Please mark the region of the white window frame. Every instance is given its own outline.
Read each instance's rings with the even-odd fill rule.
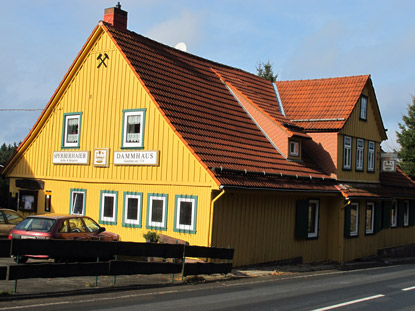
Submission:
[[[99,223],[102,224],[116,224],[117,220],[117,211],[118,193],[114,191],[101,191],[101,197],[100,216]],[[105,209],[105,198],[108,197],[113,197],[113,204],[112,215],[111,217],[105,216],[104,217]]]
[[[142,217],[141,219],[142,211],[142,193],[135,193],[125,192],[124,195],[124,201],[123,222],[123,226],[134,227],[141,228],[142,224]],[[127,218],[128,214],[129,199],[137,199],[137,218],[135,219],[131,219]]]
[[[71,189],[70,194],[70,212],[68,212],[72,215],[85,215],[85,210],[86,194],[86,190],[84,189]],[[80,213],[75,213],[74,208],[76,201],[76,200],[78,196],[73,196],[76,194],[82,194],[82,200],[83,198],[82,205],[82,212]]]
[[[174,231],[179,232],[183,232],[196,233],[196,226],[197,204],[197,197],[195,196],[189,196],[178,195],[176,196],[175,213],[175,218]],[[184,202],[191,203],[191,209],[192,207],[191,216],[191,221],[190,225],[180,223],[180,219],[181,205]]]
[[[300,142],[296,141],[289,140],[289,155],[295,157],[299,157],[300,153]]]
[[[318,237],[319,219],[319,200],[309,200],[308,215],[309,219],[308,220],[308,238],[314,238]],[[311,218],[314,218],[314,226],[313,230],[310,230],[310,222]],[[312,206],[314,203],[315,205],[315,214],[313,215],[311,215],[312,209],[313,211]]]
[[[123,127],[122,144],[122,148],[143,148],[144,146],[144,135],[145,113],[145,109],[137,109],[133,110],[123,110]],[[130,117],[134,117],[134,116],[138,117],[141,119],[140,126],[140,133],[136,135],[138,135],[138,141],[136,142],[132,142],[128,141],[127,137],[128,133],[127,131],[128,129],[128,118]]]
[[[348,136],[344,136],[343,149],[343,169],[349,170],[350,168],[351,170],[352,162],[352,137]]]
[[[148,199],[147,220],[147,228],[149,229],[166,230],[167,228],[167,212],[168,196],[165,194],[148,194]],[[152,220],[153,202],[155,200],[160,200],[163,202],[162,211],[162,220],[161,222],[155,221]]]
[[[366,234],[373,234],[374,232],[374,222],[375,204],[372,202],[367,202],[366,205],[366,213],[365,217],[366,223],[365,222],[366,228]],[[368,220],[368,211],[372,212],[371,213],[371,215],[368,223]],[[368,225],[369,223],[370,227],[368,229]]]
[[[364,167],[364,140],[362,139],[357,139],[356,142],[356,170],[361,171],[363,171]]]
[[[351,203],[350,220],[350,236],[358,236],[359,230],[359,203],[355,202],[353,203]],[[352,216],[352,211],[355,207],[356,211],[356,213],[355,220],[356,226],[355,231],[353,231],[351,230],[352,224],[353,214]]]
[[[360,119],[365,120],[367,120],[368,101],[368,97],[364,95],[361,96],[360,114]]]
[[[395,201],[392,201],[391,214],[391,227],[397,227],[398,224],[397,223],[398,205],[398,204],[397,200],[393,200]]]
[[[409,202],[410,201],[406,200],[404,202],[404,227],[405,227],[409,226],[409,222],[410,208]]]
[[[64,124],[62,142],[62,147],[65,148],[79,148],[80,139],[81,121],[81,113],[67,113],[69,114],[64,114]],[[78,126],[77,141],[75,142],[69,142],[68,139],[69,133],[68,135],[68,130],[69,120],[77,120]],[[75,134],[70,134],[73,135]]]
[[[367,170],[371,172],[374,172],[375,168],[375,152],[376,146],[375,142],[371,141],[369,141],[368,144],[368,166]]]

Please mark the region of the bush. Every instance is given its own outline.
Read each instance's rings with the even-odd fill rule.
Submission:
[[[157,243],[158,242],[160,237],[157,233],[158,232],[152,231],[148,231],[147,233],[143,234],[143,236],[147,242],[153,243]]]

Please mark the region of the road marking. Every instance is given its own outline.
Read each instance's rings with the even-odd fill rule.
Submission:
[[[384,295],[380,294],[378,295],[376,295],[368,297],[355,300],[338,304],[322,308],[311,310],[314,311],[323,311],[335,309],[341,307],[358,303],[362,302],[379,298],[384,297]]]
[[[411,287],[410,287],[403,289],[402,290],[402,291],[406,291],[415,290],[415,286]]]

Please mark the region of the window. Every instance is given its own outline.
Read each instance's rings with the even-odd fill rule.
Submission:
[[[299,157],[300,153],[300,143],[297,141],[289,141],[289,155],[295,157]]]
[[[124,192],[124,198],[123,221],[123,226],[128,227],[136,227],[141,228],[141,224],[142,202],[142,193]]]
[[[367,120],[367,115],[368,101],[368,97],[363,95],[361,97],[360,114],[360,119],[365,120]]]
[[[350,210],[350,215],[349,232],[349,236],[358,236],[359,216],[359,204],[357,203],[351,203]]]
[[[62,148],[79,148],[80,129],[81,125],[81,113],[70,113],[68,114],[64,114],[63,136],[62,139]]]
[[[123,125],[122,148],[140,148],[144,146],[143,141],[144,134],[144,130],[145,110],[143,109],[136,110],[123,110]]]
[[[21,210],[27,212],[36,212],[37,210],[37,200],[38,192],[36,191],[23,191],[23,190],[19,192],[19,210]]]
[[[147,228],[150,229],[167,230],[167,212],[168,194],[148,194],[147,222]]]
[[[81,215],[85,215],[85,208],[86,190],[82,189],[71,189],[70,211],[69,213],[72,214]]]
[[[408,226],[409,226],[409,202],[410,201],[406,200],[404,201],[403,214],[404,219],[403,224],[405,227]]]
[[[364,159],[364,140],[362,139],[357,139],[356,142],[357,146],[356,151],[356,170],[361,171],[363,171]]]
[[[310,200],[308,210],[309,208],[308,217],[308,237],[310,238],[317,237],[318,235],[318,225],[319,205],[319,201],[315,200]]]
[[[396,200],[392,202],[391,213],[391,227],[397,227],[397,219],[398,205]]]
[[[174,227],[174,231],[179,232],[183,232],[196,233],[196,225],[197,203],[197,196],[185,196],[177,195],[176,197]]]
[[[366,234],[370,234],[374,233],[374,229],[375,209],[375,204],[372,202],[368,202],[366,205]]]
[[[100,228],[100,226],[93,220],[87,217],[85,218],[83,218],[84,224],[85,222],[86,231],[89,232],[99,232]]]
[[[343,169],[349,170],[351,169],[352,159],[352,138],[348,136],[344,136],[344,144],[343,163]]]
[[[368,166],[367,170],[371,172],[374,172],[375,168],[375,142],[371,141],[369,141],[368,144]]]
[[[117,204],[118,206],[117,200],[118,192],[114,191],[101,191],[101,195],[100,214],[99,223],[103,224],[107,224],[114,225],[117,223]]]

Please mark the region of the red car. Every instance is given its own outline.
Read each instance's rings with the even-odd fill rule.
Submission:
[[[106,232],[104,227],[99,226],[94,220],[87,216],[75,215],[64,215],[48,214],[46,215],[39,215],[29,216],[10,231],[9,239],[67,239],[90,240],[115,241],[119,241],[120,239],[119,235],[111,232]],[[19,258],[19,262],[22,263],[26,262],[30,258],[47,258],[47,256],[36,256],[26,255]]]

